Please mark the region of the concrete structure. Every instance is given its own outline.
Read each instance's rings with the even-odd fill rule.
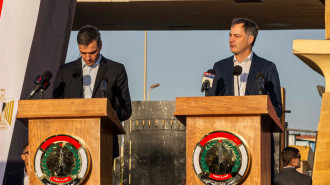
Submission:
[[[313,173],[313,185],[330,184],[330,161],[328,159],[330,148],[330,93],[330,39],[330,18],[330,1],[326,0],[325,7],[325,23],[326,31],[325,40],[293,40],[293,53],[314,70],[324,76],[326,85],[325,92],[322,97],[322,103],[320,116],[320,120],[318,126],[317,144],[316,145],[314,164]]]

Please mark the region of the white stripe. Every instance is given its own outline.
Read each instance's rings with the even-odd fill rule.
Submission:
[[[6,89],[6,98],[14,98],[15,100],[12,118],[12,125],[6,130],[0,130],[0,146],[1,150],[0,155],[0,182],[2,182],[5,168],[13,131],[17,109],[17,101],[20,97],[26,69],[28,59],[30,52],[40,5],[40,0],[4,0],[0,20],[0,85],[0,89]]]
[[[81,154],[82,162],[82,167],[80,172],[78,176],[81,178],[83,178],[86,174],[88,166],[88,160],[87,155],[84,149],[81,147],[79,150],[80,156]]]
[[[39,179],[43,174],[41,168],[40,162],[42,154],[42,152],[39,148],[38,150],[35,158],[35,170],[38,177]]]
[[[241,168],[240,169],[238,173],[239,175],[243,176],[245,172],[247,169],[248,162],[249,158],[248,160],[248,155],[246,149],[243,144],[239,147],[239,148],[241,152],[242,158],[241,162],[242,162]]]
[[[199,160],[200,155],[199,157],[199,155],[201,151],[202,148],[198,145],[197,145],[194,152],[193,157],[193,161],[195,170],[197,174],[203,173],[202,172],[202,171],[200,167]]]

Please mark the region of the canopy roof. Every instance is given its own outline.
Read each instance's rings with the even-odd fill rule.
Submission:
[[[82,25],[91,24],[96,26],[102,30],[228,30],[232,19],[235,17],[246,17],[252,19],[258,24],[260,29],[266,30],[303,29],[325,29],[325,11],[324,0],[199,0],[191,1],[182,0],[178,1],[174,0],[169,0],[165,1],[159,0],[117,0],[113,1],[105,0],[78,0],[75,18],[73,28],[75,30],[79,29]]]

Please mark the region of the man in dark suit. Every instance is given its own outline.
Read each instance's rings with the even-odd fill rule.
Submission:
[[[29,146],[26,144],[23,149],[23,151],[21,155],[22,160],[24,161],[25,167],[19,170],[6,174],[4,181],[4,185],[28,185],[28,177],[30,172],[29,159]]]
[[[213,86],[209,92],[209,96],[230,96],[259,95],[259,90],[256,77],[258,73],[263,73],[265,81],[264,86],[264,94],[268,95],[279,118],[282,114],[281,93],[279,77],[275,64],[256,55],[252,50],[252,48],[256,40],[258,33],[258,26],[251,20],[244,18],[235,18],[232,22],[229,37],[229,41],[230,49],[234,56],[221,60],[215,63],[213,68],[216,72],[216,76],[213,82]],[[233,69],[237,64],[243,68],[242,73],[237,80],[233,75]]]
[[[100,53],[102,46],[101,37],[99,31],[96,27],[89,25],[80,28],[77,37],[77,41],[81,57],[74,61],[63,65],[59,68],[54,82],[53,91],[53,98],[100,98],[103,96],[108,98],[120,121],[126,120],[130,117],[132,112],[130,95],[128,85],[128,79],[124,65],[105,58]],[[114,140],[113,157],[119,157],[118,137],[114,134]]]
[[[309,176],[300,173],[295,169],[300,168],[300,166],[301,160],[300,162],[301,156],[299,150],[293,147],[286,147],[282,152],[282,158],[283,164],[286,166],[275,176],[274,183],[276,185],[312,185],[312,178]]]

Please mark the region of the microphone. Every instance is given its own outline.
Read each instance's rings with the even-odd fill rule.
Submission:
[[[237,77],[237,82],[238,90],[238,94],[240,97],[240,92],[239,81],[238,76],[241,75],[242,71],[243,70],[241,66],[237,65],[233,67],[233,75]]]
[[[42,76],[38,75],[34,81],[35,85],[36,84],[35,88],[31,91],[27,98],[27,99],[31,99],[35,94],[41,90],[46,91],[50,84],[49,80],[52,78],[52,73],[50,71],[46,71]]]
[[[100,89],[102,93],[102,98],[105,98],[105,95],[107,88],[108,79],[105,77],[103,77],[103,79],[100,84]]]
[[[208,92],[209,88],[212,88],[213,84],[214,76],[215,78],[215,72],[216,74],[215,70],[211,69],[210,69],[206,72],[204,72],[202,79],[202,83],[201,92],[204,92],[205,90],[205,96],[208,96]]]
[[[259,95],[263,95],[265,94],[264,87],[265,81],[265,77],[263,73],[262,72],[258,72],[260,73],[257,73],[256,77],[258,89],[259,91]]]

